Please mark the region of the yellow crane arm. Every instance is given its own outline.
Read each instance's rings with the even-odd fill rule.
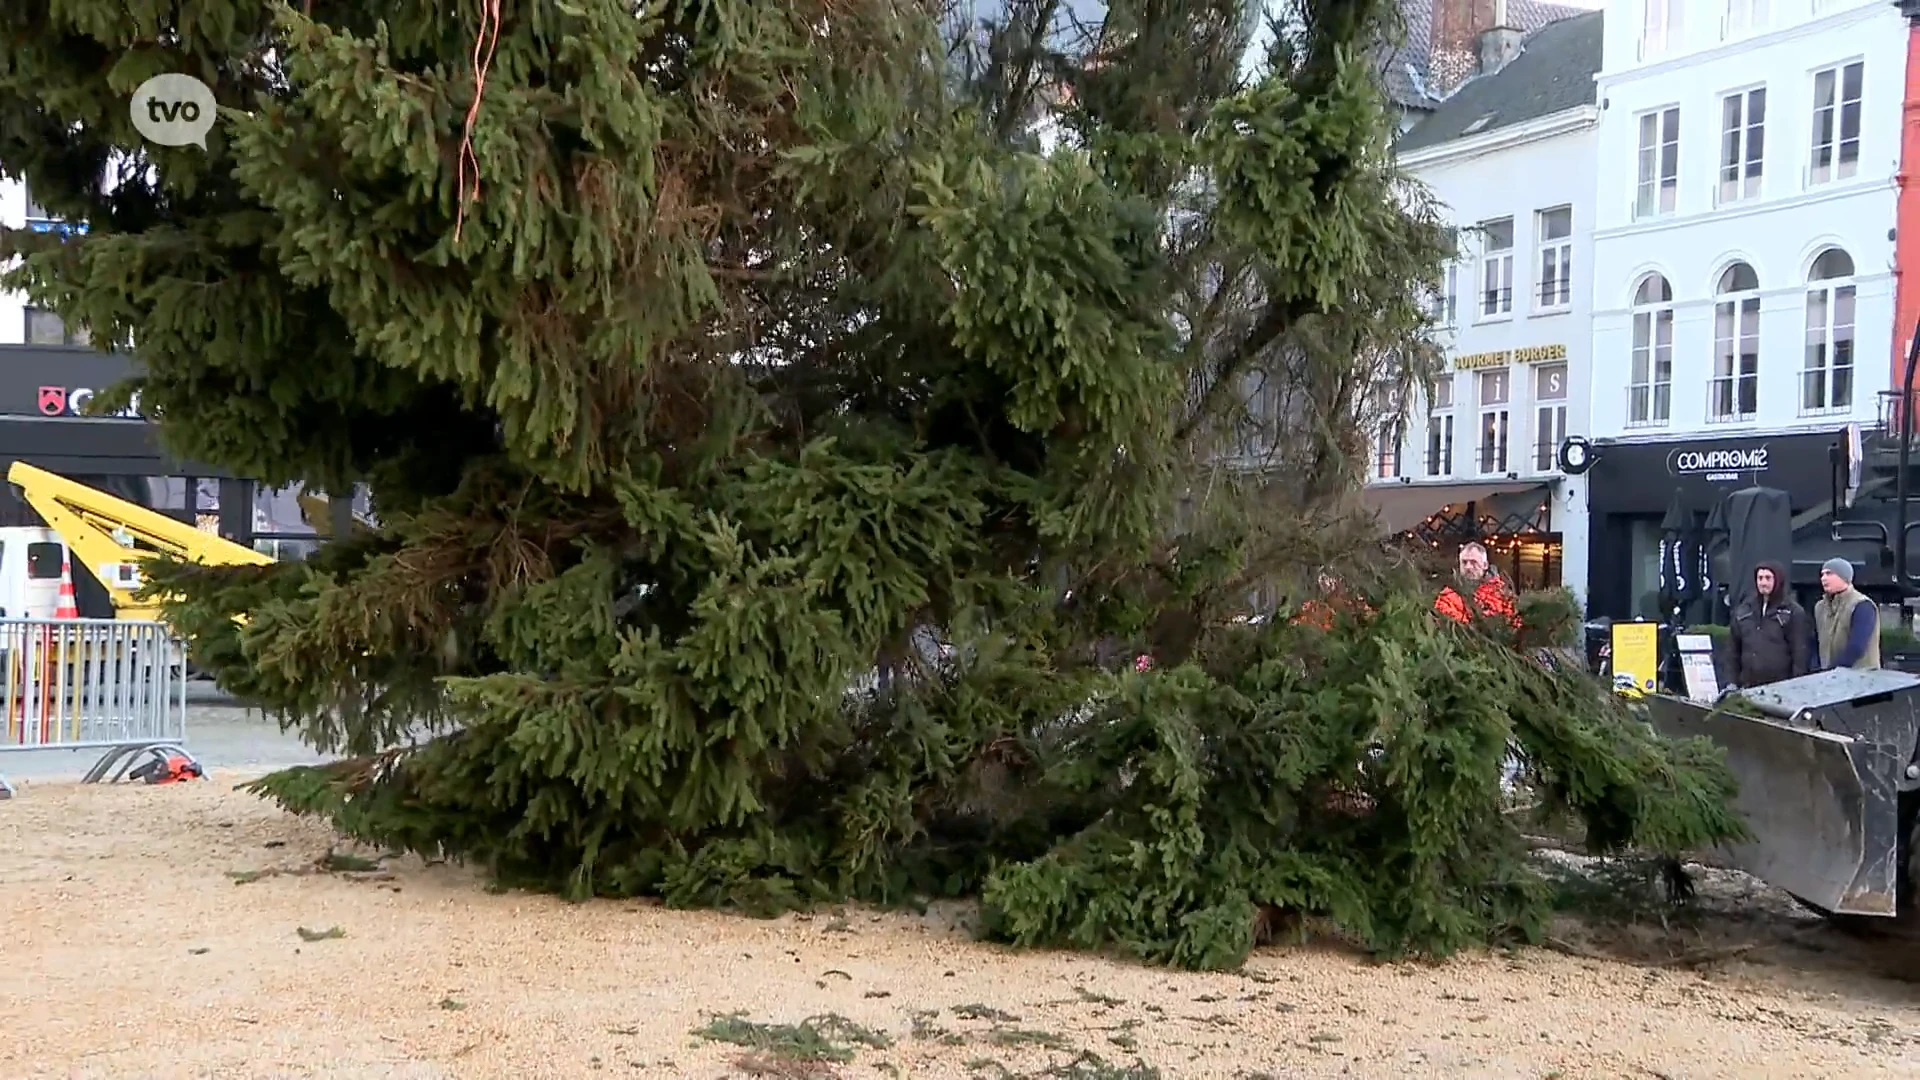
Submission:
[[[59,475],[16,461],[8,470],[8,479],[105,588],[121,618],[157,619],[161,605],[134,599],[143,582],[138,563],[158,553],[203,565],[271,565],[276,561],[270,556],[182,522],[167,515],[112,496]]]

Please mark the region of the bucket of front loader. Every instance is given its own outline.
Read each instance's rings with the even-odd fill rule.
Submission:
[[[1705,736],[1722,748],[1740,787],[1735,806],[1745,818],[1754,839],[1726,850],[1733,865],[1821,910],[1836,914],[1894,917],[1905,849],[1900,808],[1903,791],[1920,786],[1910,774],[1920,733],[1920,676],[1885,670],[1823,672],[1731,695],[1717,708],[1662,694],[1645,699],[1656,728],[1669,737]]]

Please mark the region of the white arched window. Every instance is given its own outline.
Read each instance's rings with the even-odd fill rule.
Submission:
[[[1843,249],[1829,248],[1816,258],[1808,274],[1805,353],[1802,381],[1802,412],[1809,413],[1850,409],[1853,403],[1855,295],[1853,261]]]
[[[1708,421],[1729,422],[1753,419],[1757,411],[1760,295],[1757,275],[1749,264],[1736,261],[1722,273],[1716,285],[1714,364],[1710,389]]]
[[[1657,272],[1642,278],[1634,293],[1632,320],[1632,349],[1629,386],[1629,424],[1652,426],[1667,423],[1671,415],[1672,354],[1674,327],[1673,294],[1668,280]]]

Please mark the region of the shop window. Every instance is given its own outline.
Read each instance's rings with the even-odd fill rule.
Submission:
[[[1567,436],[1567,391],[1568,367],[1564,362],[1539,366],[1534,369],[1536,420],[1534,452],[1534,469],[1543,473],[1556,468],[1558,447]]]
[[[1753,419],[1757,412],[1760,296],[1757,276],[1749,264],[1737,261],[1723,272],[1716,287],[1714,364],[1709,397],[1708,420],[1712,422],[1739,422]]]
[[[1478,470],[1484,475],[1507,473],[1510,427],[1509,399],[1510,395],[1510,372],[1504,368],[1480,372],[1478,376],[1479,434]]]
[[[1444,477],[1453,475],[1454,434],[1453,379],[1452,375],[1443,375],[1435,379],[1427,427],[1426,474],[1430,477]]]
[[[1823,252],[1811,267],[1805,310],[1805,352],[1802,379],[1801,413],[1808,414],[1850,410],[1853,401],[1855,296],[1853,261],[1844,251],[1836,248]]]
[[[1673,294],[1668,280],[1658,273],[1646,275],[1636,289],[1633,304],[1628,413],[1629,426],[1657,426],[1666,424],[1671,416],[1674,322]]]

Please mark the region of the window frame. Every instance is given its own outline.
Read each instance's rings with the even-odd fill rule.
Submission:
[[[1402,443],[1404,439],[1404,425],[1398,417],[1382,420],[1376,432],[1375,479],[1397,479],[1401,477],[1403,466]]]
[[[1750,35],[1762,31],[1770,24],[1772,15],[1768,0],[1726,0],[1720,22],[1720,38],[1723,42]]]
[[[1534,454],[1534,471],[1543,473],[1557,470],[1558,445],[1566,438],[1570,383],[1570,369],[1567,361],[1556,361],[1537,365],[1532,368],[1530,381],[1533,389],[1533,402],[1535,411]],[[1560,386],[1558,394],[1548,394],[1543,384],[1551,372],[1559,372]]]
[[[1514,312],[1513,295],[1514,261],[1517,246],[1516,223],[1512,216],[1480,221],[1481,248],[1476,277],[1478,284],[1476,311],[1476,322],[1491,322],[1512,319]],[[1506,245],[1502,248],[1492,248],[1491,228],[1502,224],[1507,227]],[[1497,278],[1500,282],[1499,286],[1489,287],[1489,282]]]
[[[1535,210],[1535,269],[1537,276],[1535,292],[1535,311],[1542,313],[1560,313],[1571,309],[1573,294],[1571,282],[1574,226],[1574,210],[1571,203]],[[1548,237],[1546,226],[1548,215],[1566,213],[1567,230],[1562,236]],[[1549,281],[1548,256],[1557,256],[1558,277]],[[1558,298],[1549,300],[1548,288],[1557,285]]]
[[[1681,47],[1685,42],[1684,10],[1688,0],[1642,0],[1640,6],[1640,24],[1637,36],[1637,55],[1639,60],[1646,61],[1665,56]]]
[[[1631,206],[1633,220],[1647,220],[1675,215],[1679,208],[1680,138],[1681,106],[1677,103],[1670,103],[1636,114],[1636,182]],[[1648,142],[1648,121],[1652,123],[1652,143]]]
[[[29,227],[36,222],[52,222],[56,220],[45,208],[34,201],[31,189],[28,183],[23,179],[21,185],[24,204],[23,220]]]
[[[1512,435],[1512,367],[1505,366],[1475,371],[1476,407],[1476,467],[1480,476],[1502,475],[1510,471]],[[1486,387],[1495,379],[1500,388],[1499,401],[1490,401]]]
[[[1848,251],[1836,246],[1823,249],[1809,266],[1804,294],[1803,351],[1799,408],[1801,416],[1823,416],[1851,412],[1857,386],[1858,307],[1857,266]],[[1846,258],[1847,274],[1818,278],[1819,263],[1831,253]],[[1837,314],[1843,295],[1848,312],[1845,328],[1845,361],[1840,357]],[[1816,341],[1813,322],[1816,301],[1823,311]],[[1844,382],[1844,394],[1838,390]]]
[[[1426,473],[1427,477],[1452,477],[1454,462],[1455,416],[1453,386],[1453,375],[1449,373],[1436,377],[1433,393],[1428,412],[1427,434]]]
[[[92,341],[84,330],[77,331],[67,326],[64,320],[51,310],[30,305],[22,305],[22,341],[24,345],[42,347],[72,347],[81,348],[90,347]],[[42,316],[60,326],[61,332],[59,341],[44,340],[36,336],[35,328],[36,316]]]
[[[1764,195],[1764,159],[1766,138],[1767,86],[1760,84],[1726,92],[1720,95],[1720,128],[1714,191],[1715,206],[1724,206],[1756,199]],[[1739,112],[1730,129],[1728,111],[1730,105],[1736,106]],[[1731,164],[1727,160],[1730,150],[1735,157]],[[1755,120],[1756,103],[1760,119]]]
[[[1630,428],[1659,428],[1671,424],[1674,342],[1676,315],[1671,282],[1662,272],[1645,273],[1636,283],[1630,302],[1630,343],[1628,398],[1626,426]],[[1643,301],[1640,296],[1657,278],[1666,294],[1663,298]],[[1637,368],[1641,365],[1643,352],[1646,381],[1636,381]]]
[[[1761,325],[1763,287],[1750,261],[1736,260],[1725,265],[1715,280],[1712,366],[1708,386],[1707,423],[1717,425],[1747,423],[1757,419],[1762,338]],[[1754,277],[1753,288],[1729,289],[1724,285],[1729,275],[1743,265]],[[1724,411],[1719,407],[1723,395],[1729,407]],[[1730,332],[1723,335],[1723,319]]]
[[[1854,178],[1859,174],[1863,125],[1864,79],[1864,58],[1856,57],[1823,65],[1811,72],[1809,156],[1804,174],[1806,187],[1813,188]],[[1820,104],[1820,83],[1823,76],[1832,78],[1833,103],[1824,106]],[[1846,98],[1848,71],[1857,71],[1855,95],[1850,101]],[[1853,132],[1851,139],[1845,135],[1850,108]],[[1825,142],[1822,138],[1822,123],[1830,125]],[[1823,152],[1831,156],[1825,166],[1819,162]],[[1851,161],[1846,156],[1848,145],[1853,149]]]

